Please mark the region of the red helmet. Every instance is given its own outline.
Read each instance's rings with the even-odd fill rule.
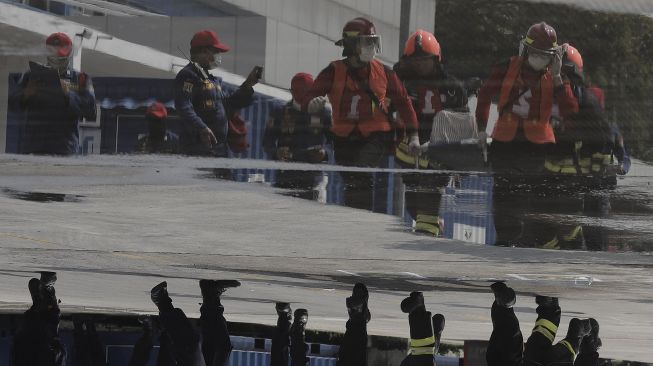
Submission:
[[[159,102],[154,102],[147,108],[146,112],[146,116],[151,116],[159,119],[163,119],[167,117],[167,110],[164,104],[163,104]]]
[[[46,41],[46,45],[50,51],[53,56],[64,57],[69,57],[72,51],[72,42],[70,38],[66,34],[59,32],[56,33],[54,33],[47,37]]]
[[[565,72],[574,74],[582,80],[584,79],[583,68],[583,61],[582,57],[580,53],[576,48],[572,46],[565,42],[562,47],[566,50],[565,55],[563,61],[563,65]]]
[[[554,28],[544,22],[534,24],[530,27],[525,38],[522,42],[523,46],[525,46],[527,50],[536,52],[554,54],[558,48],[556,32]]]
[[[362,17],[358,17],[348,22],[347,22],[342,31],[342,38],[335,43],[336,45],[344,47],[343,55],[347,56],[351,54],[354,47],[359,41],[363,40],[375,45],[377,54],[381,52],[381,40],[379,35],[377,35],[374,24],[370,21]]]
[[[441,62],[441,49],[439,43],[433,34],[421,29],[417,29],[408,39],[405,44],[403,55],[404,57],[419,56],[424,56],[428,55],[435,56],[437,60]]]
[[[578,50],[574,47],[566,43],[562,47],[566,49],[565,58],[565,62],[568,63],[573,64],[579,71],[583,72],[583,61],[582,56]]]
[[[306,73],[298,73],[291,79],[291,93],[294,100],[300,103],[303,103],[307,94],[311,88],[314,82],[313,78],[310,74]]]

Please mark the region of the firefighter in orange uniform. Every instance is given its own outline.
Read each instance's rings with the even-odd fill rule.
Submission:
[[[501,173],[514,171],[533,173],[540,173],[543,169],[546,152],[556,141],[550,120],[554,103],[558,105],[562,119],[578,112],[578,102],[574,96],[568,80],[562,79],[561,70],[564,48],[558,45],[556,31],[544,21],[531,26],[520,46],[520,53],[507,62],[494,67],[489,77],[479,91],[476,115],[481,141],[485,141],[485,130],[487,125],[492,98],[498,96],[498,107],[499,117],[491,134],[493,140],[489,150],[493,171]]]
[[[404,127],[397,125],[392,117],[392,111],[396,110],[399,114],[409,138],[409,144],[412,153],[419,153],[419,142],[416,115],[405,89],[395,72],[374,58],[381,50],[381,38],[376,33],[374,24],[365,18],[359,17],[348,22],[343,29],[342,38],[335,44],[343,47],[343,59],[331,62],[317,77],[313,86],[308,95],[306,107],[309,113],[319,113],[325,105],[327,95],[333,111],[333,121],[331,131],[334,137],[335,160],[339,165],[376,167],[380,165],[383,158],[393,153],[390,147],[396,139],[403,136]]]

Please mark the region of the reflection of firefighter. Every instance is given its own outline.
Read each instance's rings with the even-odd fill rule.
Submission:
[[[295,161],[317,163],[324,161],[327,157],[324,147],[326,140],[326,134],[331,123],[331,112],[329,108],[324,108],[319,114],[311,114],[301,111],[301,106],[305,102],[306,94],[313,84],[311,75],[304,73],[298,73],[292,78],[291,85],[292,100],[285,104],[279,106],[272,111],[267,124],[263,144],[268,157],[276,160],[287,161]]]
[[[630,159],[626,151],[621,134],[617,126],[608,122],[604,107],[604,94],[600,88],[593,86],[588,86],[583,70],[583,60],[579,51],[574,47],[568,44],[563,44],[564,54],[562,71],[568,78],[579,107],[578,113],[573,114],[556,127],[556,136],[557,144],[547,157],[545,167],[547,171],[555,174],[572,175],[591,175],[599,177],[611,176],[615,174],[625,175],[630,167]],[[554,116],[560,119],[561,117],[554,112]]]
[[[149,133],[139,139],[138,144],[138,152],[156,154],[154,153],[171,154],[179,153],[179,140],[177,136],[166,128],[167,109],[161,102],[154,102],[147,108],[145,116]]]
[[[467,108],[467,96],[463,83],[457,80],[444,72],[442,64],[442,57],[440,45],[434,35],[424,30],[416,30],[406,42],[403,55],[394,68],[404,84],[411,99],[416,112],[419,126],[420,145],[428,144],[431,136],[434,119],[437,113],[445,109],[458,110]],[[405,201],[407,210],[415,222],[415,231],[437,236],[441,234],[442,225],[438,212],[441,195],[440,190],[448,181],[448,177],[436,176],[412,175],[406,174],[401,176],[407,187]],[[409,148],[409,141],[406,139],[398,145],[395,155],[395,161],[401,166],[408,168],[414,168],[418,159],[418,166],[422,168],[434,167],[433,162],[430,163],[428,154],[416,155]]]
[[[297,309],[294,314],[294,321],[291,322],[293,316],[289,303],[277,302],[276,307],[278,319],[274,337],[272,338],[271,359],[270,366],[289,366],[289,355],[290,357],[290,366],[305,366],[309,364],[309,358],[307,357],[308,345],[305,340],[305,329],[308,319],[308,311],[305,309]]]
[[[367,332],[367,324],[371,318],[371,314],[368,307],[369,292],[366,286],[361,283],[356,283],[353,288],[351,296],[346,299],[346,304],[348,312],[349,318],[346,324],[346,330],[340,346],[336,366],[367,366],[367,343],[368,339]]]
[[[578,106],[568,81],[564,80],[561,73],[562,61],[561,49],[558,45],[555,29],[543,22],[531,26],[520,46],[521,50],[519,56],[513,57],[506,63],[494,67],[489,78],[482,86],[479,92],[476,115],[481,142],[485,140],[485,131],[489,115],[491,100],[495,95],[499,96],[499,118],[491,135],[493,141],[490,147],[490,158],[493,170],[501,172],[511,171],[542,172],[546,150],[556,141],[550,121],[554,102],[558,104],[563,118],[577,112]]]
[[[582,320],[574,318],[570,321],[567,333],[564,339],[554,344],[561,316],[561,311],[557,297],[537,296],[536,301],[537,307],[536,312],[538,316],[533,330],[524,347],[523,340],[518,321],[514,313],[513,306],[516,302],[515,291],[502,282],[496,282],[490,286],[495,296],[491,313],[493,325],[493,329],[486,355],[488,366],[504,366],[521,365],[530,366],[564,365],[593,366],[598,362],[598,349],[601,345],[598,322],[594,319],[586,319]]]
[[[405,359],[402,361],[401,366],[435,366],[434,355],[437,354],[441,340],[441,335],[445,325],[445,317],[441,314],[436,314],[431,317],[431,312],[427,311],[424,302],[424,298],[422,292],[413,292],[401,302],[401,308],[402,312],[407,313],[410,330],[410,336],[409,351]]]

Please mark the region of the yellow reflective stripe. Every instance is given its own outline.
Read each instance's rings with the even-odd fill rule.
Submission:
[[[407,152],[407,145],[401,142],[395,152],[395,157],[401,161],[410,165],[414,165],[415,161],[415,156]],[[429,160],[426,156],[422,158],[419,158],[419,166],[422,168],[427,168],[429,165]]]
[[[425,223],[438,224],[439,217],[436,215],[421,214],[417,214],[416,221]]]
[[[565,346],[569,351],[574,358],[576,357],[576,353],[571,345],[568,341],[564,340],[563,340],[559,342],[559,343]]]
[[[410,354],[415,356],[420,355],[431,355],[435,354],[435,347],[419,347],[417,348],[411,348],[410,350]]]
[[[561,168],[560,166],[546,159],[544,165],[545,169],[549,170],[549,171],[557,173],[560,172]]]
[[[565,236],[564,235],[564,240],[568,241],[576,239],[578,236],[583,234],[583,230],[581,225],[577,225],[571,233]]]
[[[357,36],[361,33],[358,31],[345,31],[347,32],[342,32],[348,37],[352,37]]]
[[[555,335],[550,332],[549,330],[542,326],[538,326],[533,329],[533,333],[539,333],[546,337],[551,342],[553,342],[555,338]]]
[[[560,171],[560,173],[565,174],[575,174],[577,173],[577,169],[574,167],[563,167]]]
[[[554,341],[558,328],[555,324],[550,321],[546,319],[539,319],[535,324],[533,331],[533,333],[540,333],[552,342]]]
[[[410,342],[410,347],[413,348],[418,348],[427,346],[431,346],[432,347],[435,343],[435,336],[431,336],[431,337],[420,339],[411,339]]]
[[[589,158],[581,158],[579,164],[580,166],[585,168],[589,168],[591,165],[591,159]]]
[[[427,232],[437,237],[440,233],[440,228],[437,226],[432,224],[426,223],[417,222],[415,225],[415,230],[420,231]]]
[[[557,237],[557,236],[550,241],[543,245],[543,248],[546,249],[559,249],[559,241]]]
[[[537,326],[542,326],[546,328],[548,330],[555,335],[557,333],[558,327],[552,322],[546,319],[542,318],[538,320],[537,320],[535,324]]]
[[[525,40],[527,44],[532,44],[534,41],[535,40],[529,37],[526,37]]]

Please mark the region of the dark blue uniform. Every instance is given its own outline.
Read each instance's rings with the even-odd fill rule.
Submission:
[[[177,75],[175,81],[175,107],[183,122],[180,140],[182,153],[193,155],[220,156],[227,156],[227,146],[226,142],[229,114],[239,109],[249,106],[253,99],[253,87],[241,87],[231,94],[223,91],[222,79],[209,74],[207,70],[200,69],[190,62]],[[209,127],[217,139],[217,145],[210,149],[203,145],[200,138],[200,131]]]
[[[9,102],[12,107],[27,111],[27,116],[24,128],[24,139],[20,152],[28,154],[50,154],[65,155],[76,154],[79,149],[79,136],[78,123],[84,118],[91,120],[96,119],[96,111],[95,98],[91,78],[84,73],[68,70],[60,77],[68,87],[68,92],[61,97],[60,89],[62,85],[46,85],[40,88],[36,95],[26,100],[23,96],[24,91],[30,79],[30,71],[23,74],[18,84],[16,91],[10,95]]]
[[[287,103],[278,105],[273,109],[267,124],[263,143],[265,151],[268,157],[276,159],[276,149],[283,147],[288,147],[292,155],[292,160],[297,161],[309,161],[307,154],[310,149],[319,149],[323,148],[326,142],[326,137],[331,125],[331,110],[326,107],[320,115],[312,115],[295,108],[292,101]]]

